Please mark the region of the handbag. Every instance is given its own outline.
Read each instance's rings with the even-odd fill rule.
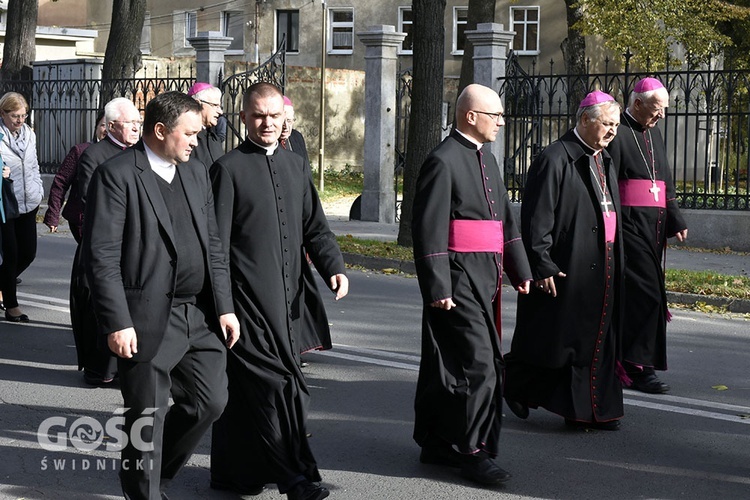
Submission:
[[[18,203],[13,189],[12,180],[3,177],[1,184],[2,184],[2,192],[1,196],[5,221],[17,218],[20,214]]]

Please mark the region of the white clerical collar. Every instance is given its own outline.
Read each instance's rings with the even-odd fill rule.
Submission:
[[[482,148],[483,144],[476,141],[476,140],[462,132],[457,128],[456,127],[456,132],[476,146],[477,150],[479,150]]]
[[[260,148],[266,150],[266,156],[270,156],[274,154],[274,153],[278,147],[279,143],[278,141],[272,145],[268,146],[262,145],[254,141],[248,137],[247,139],[252,143]]]
[[[175,165],[161,158],[148,147],[144,140],[144,148],[150,164],[152,171],[168,183],[171,183],[176,173],[176,169]]]
[[[109,132],[107,134],[111,141],[113,142],[124,149],[130,147],[117,139]]]
[[[576,126],[575,128],[574,126],[574,132],[576,136],[585,146],[588,151],[592,151],[590,153],[586,153],[592,156],[596,156],[601,153],[602,149],[596,150],[587,144],[582,138],[579,133]]]

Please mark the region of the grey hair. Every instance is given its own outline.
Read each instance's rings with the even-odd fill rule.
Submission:
[[[207,98],[214,95],[221,99],[222,94],[220,89],[216,87],[209,87],[198,92],[191,96],[195,99],[199,101]]]
[[[118,97],[107,102],[104,108],[104,118],[106,123],[117,121],[122,114],[123,108],[127,106],[133,109],[137,109],[130,99],[122,97]]]
[[[663,87],[661,88],[655,89],[639,93],[633,92],[630,94],[628,102],[628,107],[632,107],[637,99],[639,99],[643,102],[648,102],[653,97],[660,91],[664,89]]]
[[[611,101],[607,101],[584,107],[579,108],[576,114],[576,123],[580,122],[581,119],[584,113],[592,120],[599,118],[602,113],[602,108],[606,106],[616,106],[620,112],[622,108],[616,100]]]

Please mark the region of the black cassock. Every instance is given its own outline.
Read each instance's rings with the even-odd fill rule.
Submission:
[[[220,234],[229,258],[235,310],[240,322],[241,332],[239,341],[228,353],[229,401],[224,413],[214,426],[211,459],[212,480],[250,489],[257,485],[286,482],[301,474],[311,481],[320,481],[320,476],[307,439],[306,414],[309,392],[299,365],[299,338],[305,299],[302,284],[304,249],[326,282],[333,275],[345,272],[344,262],[334,236],[330,231],[317,194],[300,156],[279,148],[271,155],[248,140],[213,164],[211,169]]]
[[[449,443],[463,453],[474,453],[481,449],[494,457],[498,454],[502,398],[502,364],[501,345],[496,317],[503,267],[515,287],[531,277],[517,226],[513,219],[507,194],[497,163],[487,147],[479,151],[473,143],[455,132],[429,154],[420,171],[414,203],[412,228],[415,264],[424,305],[422,324],[422,352],[415,404],[414,440],[422,447],[442,441]],[[502,252],[450,251],[451,227],[456,221],[503,221],[504,247]],[[432,302],[451,297],[458,306],[448,311],[429,306]]]
[[[660,370],[667,370],[666,335],[666,326],[668,314],[663,266],[663,259],[667,238],[687,228],[677,204],[674,185],[663,139],[658,128],[644,129],[629,113],[623,113],[617,137],[607,148],[617,169],[622,197],[622,222],[625,260],[623,320],[622,337],[623,360],[637,365],[648,366]],[[652,181],[660,182],[659,190],[655,194],[651,191]],[[643,190],[644,192],[630,192],[628,197],[622,190]],[[634,180],[642,182],[638,183],[628,182]]]
[[[622,265],[621,237],[618,224],[610,243],[605,242],[605,216],[603,212],[602,195],[593,172],[598,171],[591,153],[571,130],[544,150],[535,160],[530,169],[523,196],[521,222],[523,239],[534,279],[539,280],[554,276],[557,292],[556,298],[535,287],[529,295],[519,295],[516,327],[510,353],[506,357],[506,376],[505,397],[534,407],[540,406],[569,419],[585,422],[602,422],[617,419],[623,416],[622,389],[616,370],[619,349],[617,336]],[[615,171],[607,154],[602,152],[599,161],[607,180],[606,198],[612,222],[616,222],[619,206]],[[564,272],[568,277],[557,277],[558,272]]]

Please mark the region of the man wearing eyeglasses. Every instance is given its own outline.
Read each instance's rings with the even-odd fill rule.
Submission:
[[[216,132],[216,127],[220,117],[223,113],[221,99],[222,98],[220,89],[204,82],[196,82],[188,91],[187,95],[198,101],[201,105],[202,129],[198,136],[198,145],[193,151],[192,156],[202,162],[207,167],[209,167],[224,154],[224,148],[222,140]]]
[[[517,223],[514,219],[499,167],[487,144],[493,141],[504,123],[502,103],[497,93],[485,86],[475,84],[465,87],[456,104],[456,128],[425,160],[419,174],[413,208],[412,228],[415,264],[423,301],[422,351],[415,403],[414,439],[422,448],[420,458],[421,463],[460,468],[463,475],[474,482],[492,486],[506,481],[512,476],[494,462],[500,451],[499,437],[502,415],[502,387],[503,365],[501,350],[499,314],[502,272],[506,271],[514,288],[524,295],[530,290],[531,273]]]
[[[116,359],[105,347],[97,344],[99,337],[96,333],[96,322],[90,306],[90,294],[80,256],[80,247],[76,252],[71,279],[71,320],[77,351],[79,369],[84,370],[84,380],[87,384],[95,386],[106,386],[112,383],[117,372]],[[102,140],[88,147],[82,154],[77,167],[77,177],[71,188],[70,199],[81,199],[82,213],[85,208],[86,194],[91,177],[98,166],[139,141],[142,123],[140,113],[132,101],[126,98],[115,98],[107,103],[104,108],[104,120],[106,124],[107,134]],[[80,220],[78,224],[83,227],[84,221]]]

